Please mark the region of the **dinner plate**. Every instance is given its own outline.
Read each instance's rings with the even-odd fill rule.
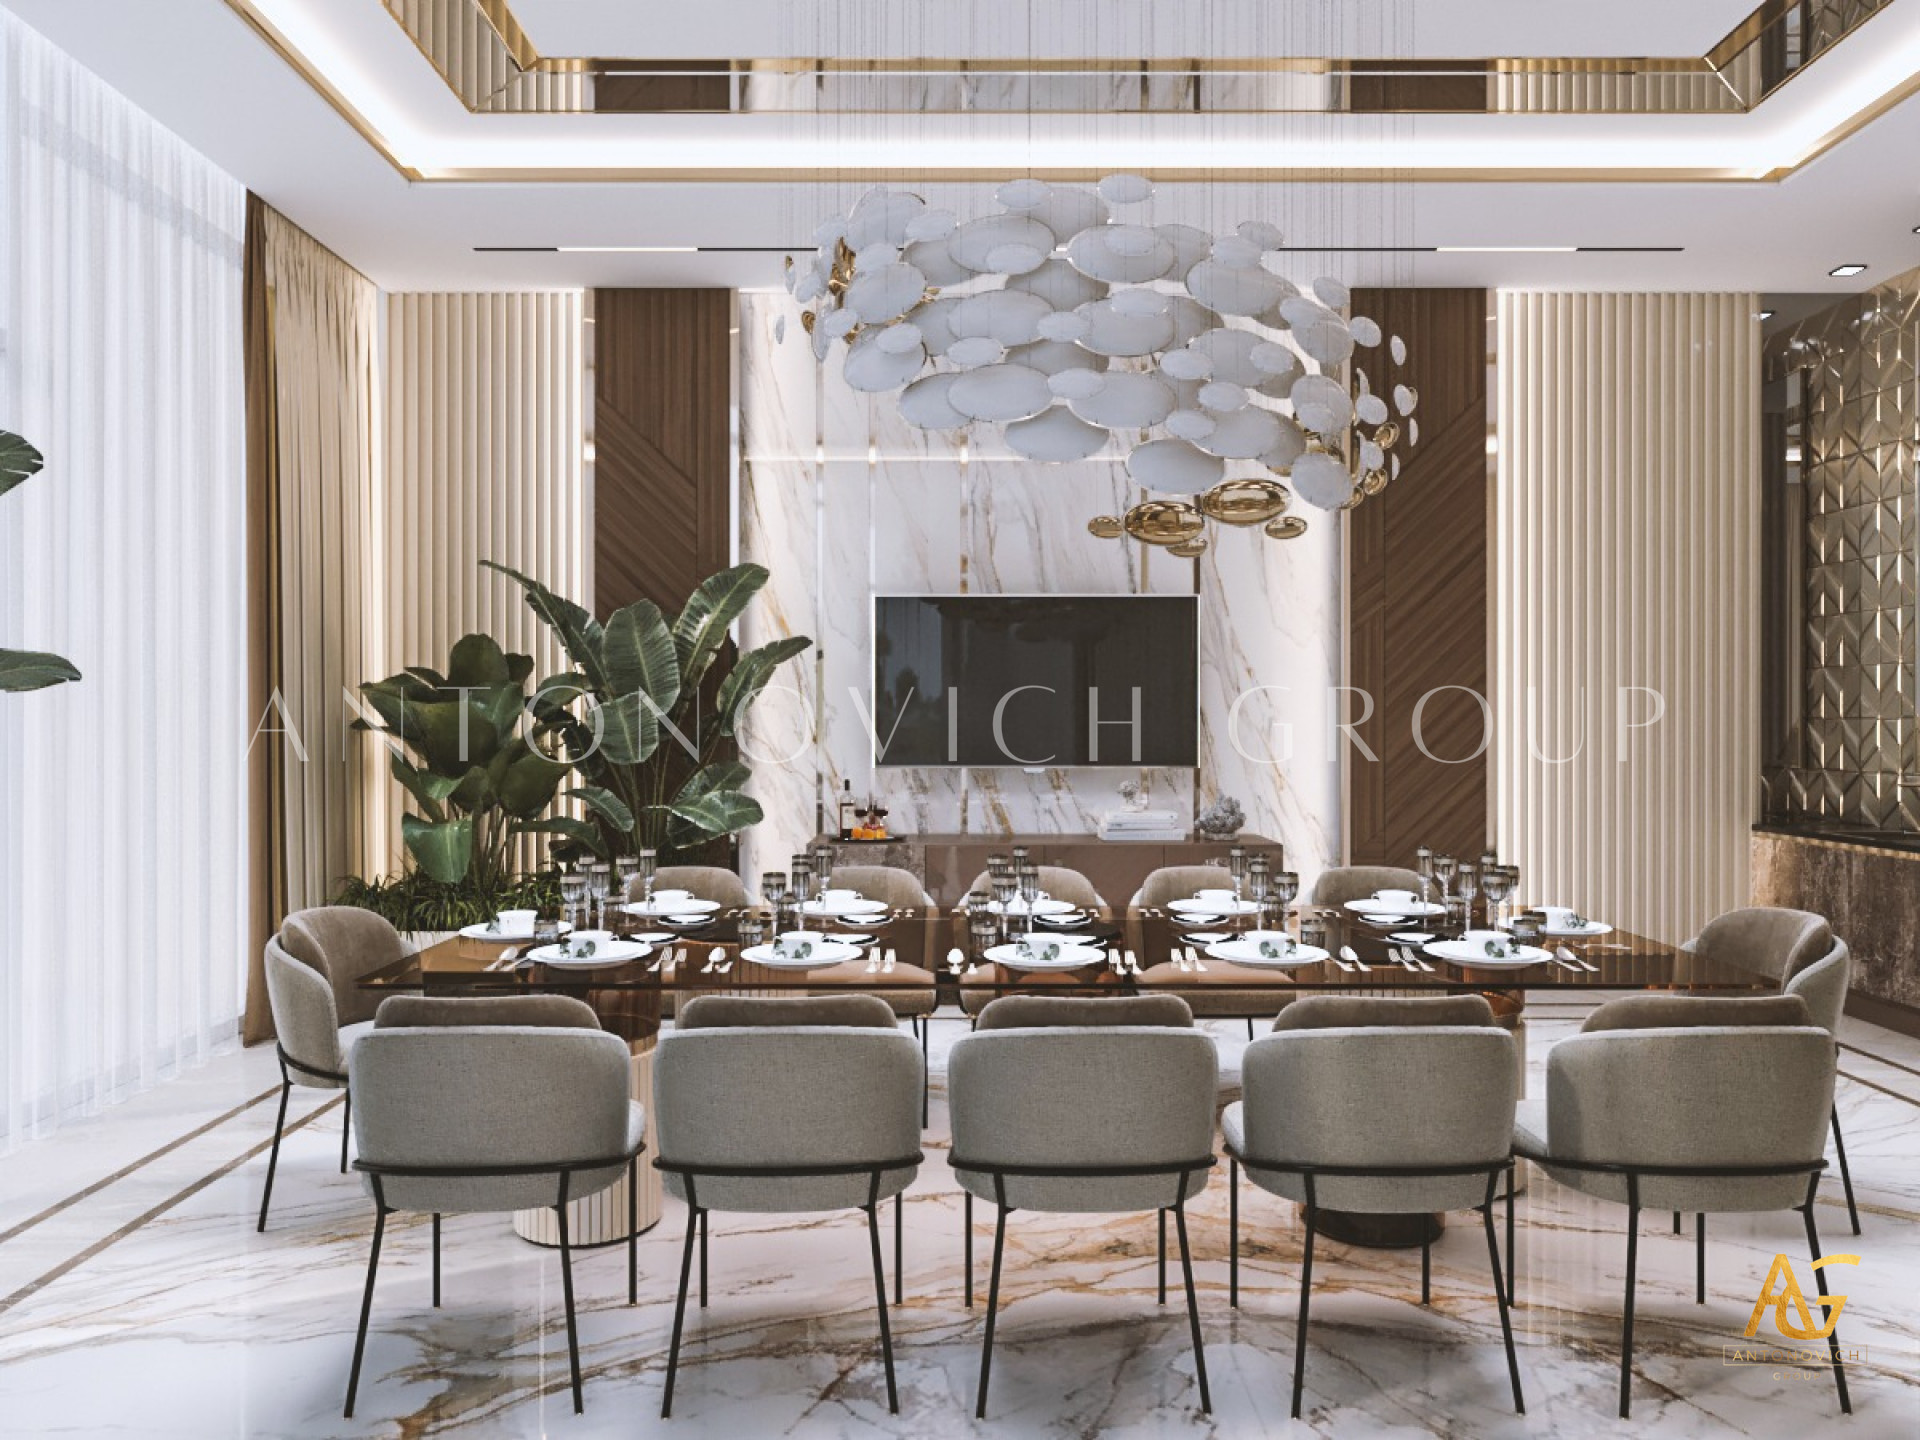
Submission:
[[[1031,936],[1036,941],[1068,946],[1094,947],[1101,944],[1100,937],[1091,934],[1057,933],[1049,932],[1036,932]]]
[[[622,904],[619,908],[625,913],[637,916],[654,917],[675,917],[694,914],[710,914],[723,908],[719,902],[693,898],[681,898],[670,901],[655,900],[651,902],[641,901]]]
[[[819,938],[827,942],[862,946],[873,943],[877,937],[873,934],[860,932],[839,932],[823,932]]]
[[[859,946],[828,941],[823,938],[805,958],[779,954],[771,943],[750,947],[741,952],[741,958],[772,969],[807,970],[832,967],[858,958],[862,952]]]
[[[1034,901],[1030,912],[1026,900],[1017,898],[1003,905],[1001,901],[990,901],[987,908],[991,914],[1025,915],[1030,913],[1038,917],[1078,913],[1078,907],[1066,902],[1049,898],[1041,898]]]
[[[1589,921],[1584,928],[1553,928],[1542,925],[1539,934],[1555,938],[1570,938],[1597,937],[1612,933],[1615,927],[1605,922]],[[1512,920],[1508,918],[1499,922],[1499,929],[1506,930],[1511,928]]]
[[[1259,951],[1260,938],[1244,937],[1208,945],[1205,952],[1207,956],[1247,968],[1290,969],[1322,962],[1329,958],[1328,952],[1322,948],[1295,943],[1291,951],[1275,957],[1262,956]],[[1286,937],[1268,936],[1264,937],[1277,943]]]
[[[1070,910],[1054,914],[1041,913],[1033,917],[1036,923],[1052,926],[1069,926],[1084,923],[1088,917],[1083,910]]]
[[[463,938],[498,943],[525,943],[535,939],[535,932],[515,933],[499,930],[490,930],[488,921],[461,928],[459,935]],[[570,922],[560,922],[557,928],[560,934],[570,933],[574,928]]]
[[[1463,966],[1492,969],[1523,968],[1548,961],[1550,955],[1545,949],[1528,946],[1516,947],[1507,958],[1498,958],[1485,954],[1485,941],[1450,940],[1429,942],[1423,948],[1426,954]]]
[[[1194,915],[1201,914],[1214,916],[1255,914],[1259,907],[1250,900],[1204,900],[1196,897],[1168,902],[1167,908],[1183,915]]]
[[[1183,943],[1205,946],[1225,942],[1236,938],[1231,932],[1203,932],[1184,933],[1181,937]]]
[[[994,947],[986,951],[986,959],[1011,969],[1034,972],[1064,971],[1106,965],[1106,957],[1100,949],[1089,946],[1061,946],[1058,955],[1049,961],[1036,954],[1022,955],[1017,946],[1010,944]],[[1055,937],[1049,936],[1047,942],[1057,944]]]
[[[1388,938],[1407,944],[1420,945],[1437,938],[1433,932],[1409,931],[1399,931],[1392,934]]]
[[[1362,915],[1398,916],[1404,917],[1440,915],[1446,913],[1443,905],[1430,902],[1388,902],[1369,897],[1345,902],[1344,908]]]
[[[653,949],[651,945],[622,940],[609,942],[597,946],[592,955],[574,955],[563,953],[561,945],[544,946],[534,950],[528,958],[550,967],[566,969],[600,969],[626,964],[650,955]]]
[[[652,945],[671,943],[680,938],[671,932],[649,932],[630,935],[623,938],[636,943]]]
[[[869,916],[885,912],[888,908],[885,902],[858,897],[840,898],[829,897],[824,899],[815,899],[804,902],[799,908],[803,913],[814,916],[835,917]]]

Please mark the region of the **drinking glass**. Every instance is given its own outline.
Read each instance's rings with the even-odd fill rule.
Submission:
[[[1416,870],[1421,878],[1421,896],[1423,904],[1431,900],[1428,891],[1434,875],[1434,853],[1430,848],[1423,845],[1416,849]]]
[[[1496,852],[1490,846],[1479,858],[1479,867],[1483,880],[1488,869],[1498,867],[1500,862]]]
[[[651,907],[658,869],[658,851],[652,848],[641,848],[638,853],[638,872],[643,884],[643,900]]]
[[[765,943],[772,918],[763,910],[747,910],[739,917],[737,929],[740,947],[744,950]]]
[[[824,845],[814,846],[811,852],[812,860],[819,893],[824,896],[825,891],[832,886],[833,871],[836,853],[833,847]]]
[[[785,897],[787,876],[784,871],[766,871],[760,877],[759,888],[762,899],[766,904],[777,909]]]
[[[1464,934],[1467,927],[1467,902],[1462,896],[1449,894],[1445,898],[1447,929],[1456,937]]]
[[[1024,868],[1029,862],[1030,852],[1027,846],[1016,846],[1012,848],[1011,857],[1013,865],[1017,868]]]
[[[1444,899],[1452,894],[1452,883],[1458,864],[1455,858],[1449,855],[1436,855],[1433,861],[1434,872],[1439,881],[1441,894]]]
[[[1475,867],[1470,864],[1461,864],[1457,868],[1454,880],[1454,890],[1463,902],[1466,923],[1470,926],[1472,922],[1473,903],[1478,891],[1478,877]]]
[[[1325,948],[1327,941],[1327,931],[1325,919],[1317,912],[1302,914],[1299,927],[1301,944],[1315,948]]]
[[[617,902],[623,902],[632,898],[632,886],[639,873],[640,863],[636,856],[621,856],[614,861],[615,881],[615,893]]]
[[[804,913],[805,902],[811,897],[812,861],[808,855],[795,855],[790,863],[790,892],[792,903]]]
[[[590,918],[603,921],[611,882],[611,868],[606,862],[593,862],[585,867],[586,889]]]
[[[1292,905],[1299,895],[1299,874],[1290,870],[1281,870],[1273,876],[1272,895],[1282,909]]]
[[[1504,910],[1504,901],[1511,892],[1507,871],[1504,866],[1497,864],[1483,868],[1481,874],[1481,887],[1489,903],[1489,924],[1495,927],[1499,926]]]
[[[1039,872],[1037,866],[1025,865],[1020,867],[1017,873],[1019,895],[1025,906],[1028,920],[1032,920],[1035,906],[1039,897]]]
[[[565,918],[571,923],[576,923],[587,899],[587,877],[580,873],[564,873],[560,879],[560,888]]]
[[[1265,917],[1271,894],[1271,877],[1264,857],[1255,857],[1250,868],[1248,879],[1249,896],[1256,908],[1250,919],[1253,928],[1260,929],[1265,928]]]
[[[989,913],[983,911],[970,918],[969,933],[971,944],[971,957],[976,960],[985,960],[986,952],[1000,942],[1000,926],[998,920]]]
[[[1512,898],[1519,894],[1521,885],[1521,871],[1519,865],[1509,862],[1503,866],[1507,879],[1508,897]]]
[[[1247,852],[1244,847],[1236,845],[1229,849],[1229,869],[1233,880],[1234,896],[1237,903],[1242,897],[1247,871]]]

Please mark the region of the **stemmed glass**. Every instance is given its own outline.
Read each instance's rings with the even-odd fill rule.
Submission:
[[[819,845],[812,847],[811,854],[818,895],[824,899],[825,893],[832,885],[835,851],[832,846]]]
[[[1281,870],[1274,875],[1270,887],[1270,894],[1279,911],[1277,928],[1285,930],[1288,912],[1299,894],[1299,874],[1290,870]]]
[[[1019,897],[1024,904],[1028,931],[1032,930],[1040,891],[1038,866],[1028,864],[1020,867],[1017,873]]]
[[[1511,891],[1507,868],[1496,863],[1490,866],[1483,866],[1481,874],[1481,887],[1489,903],[1489,925],[1497,929],[1502,920],[1505,900]]]
[[[1232,877],[1235,901],[1239,902],[1242,898],[1247,871],[1247,852],[1244,847],[1236,845],[1230,848],[1228,857],[1229,861],[1228,867]]]
[[[568,922],[577,926],[587,898],[588,882],[586,875],[577,872],[563,873],[559,880],[563,908]]]
[[[1255,907],[1249,922],[1254,929],[1264,929],[1267,906],[1271,895],[1271,879],[1267,856],[1254,856],[1249,866],[1248,883],[1249,895]]]
[[[788,899],[787,877],[784,871],[769,871],[761,873],[760,882],[760,891],[763,903],[772,909],[776,934],[781,929]]]
[[[1476,869],[1472,864],[1459,864],[1454,879],[1454,889],[1463,902],[1463,915],[1466,927],[1471,929],[1473,914],[1473,904],[1478,891],[1478,877]]]
[[[990,878],[993,902],[999,906],[998,927],[1003,937],[1011,933],[1012,902],[1017,892],[1017,881],[1011,872],[1004,872]]]
[[[651,908],[658,869],[658,851],[652,848],[641,848],[638,853],[638,873],[643,885],[643,901]]]
[[[585,867],[586,894],[589,905],[589,916],[597,921],[604,921],[606,904],[611,884],[611,868],[606,862],[592,862]]]
[[[1436,855],[1433,860],[1434,873],[1438,880],[1443,899],[1452,896],[1452,882],[1458,866],[1457,860],[1449,855]]]
[[[1429,888],[1434,876],[1434,853],[1429,847],[1422,845],[1416,849],[1416,870],[1421,879],[1421,897],[1423,904],[1430,902]]]

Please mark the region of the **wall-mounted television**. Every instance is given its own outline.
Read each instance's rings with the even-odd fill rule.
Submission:
[[[1192,767],[1198,764],[1198,602],[1195,596],[875,596],[872,725],[876,765],[899,767]]]

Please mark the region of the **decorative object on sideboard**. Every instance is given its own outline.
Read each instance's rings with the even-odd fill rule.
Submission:
[[[0,692],[28,692],[80,680],[82,675],[72,663],[59,656],[43,652],[16,651],[0,648]],[[41,471],[44,466],[44,458],[38,450],[19,435],[0,429],[0,497]]]
[[[1142,783],[1136,779],[1128,779],[1119,785],[1118,790],[1123,802],[1123,808],[1127,811],[1137,812],[1146,809],[1148,802]]]
[[[576,671],[544,681],[534,703],[537,742],[574,767],[594,792],[611,794],[619,808],[589,802],[589,819],[549,821],[548,828],[561,837],[555,854],[567,858],[601,843],[613,855],[656,850],[662,864],[680,863],[709,843],[760,822],[762,807],[743,791],[752,770],[734,755],[739,726],[779,667],[812,645],[810,637],[791,636],[735,657],[730,630],[770,577],[765,567],[743,563],[702,581],[671,622],[652,601],[639,600],[611,614],[604,625],[582,607],[507,566],[485,560],[483,565],[519,583],[534,614],[552,630]]]
[[[1196,817],[1196,832],[1202,838],[1209,840],[1228,840],[1237,835],[1245,825],[1245,813],[1239,802],[1234,797],[1222,795]]]
[[[1383,489],[1400,468],[1396,445],[1417,442],[1416,391],[1402,382],[1378,392],[1354,353],[1382,346],[1393,368],[1407,364],[1407,345],[1368,317],[1351,315],[1348,286],[1325,276],[1303,289],[1265,266],[1285,239],[1271,223],[1249,219],[1219,238],[1185,224],[1112,223],[1110,211],[1146,203],[1154,187],[1140,175],[1111,175],[1089,190],[1020,177],[995,191],[1003,211],[964,222],[913,195],[878,185],[815,230],[816,253],[799,263],[788,256],[786,278],[819,361],[844,340],[843,378],[856,391],[899,392],[900,413],[913,425],[934,431],[999,426],[1009,449],[1036,462],[1088,460],[1118,439],[1133,481],[1163,497],[1088,523],[1096,537],[1135,539],[1190,559],[1207,551],[1209,523],[1262,528],[1271,539],[1296,538],[1308,522],[1286,513],[1295,495],[1319,510],[1349,510]]]

